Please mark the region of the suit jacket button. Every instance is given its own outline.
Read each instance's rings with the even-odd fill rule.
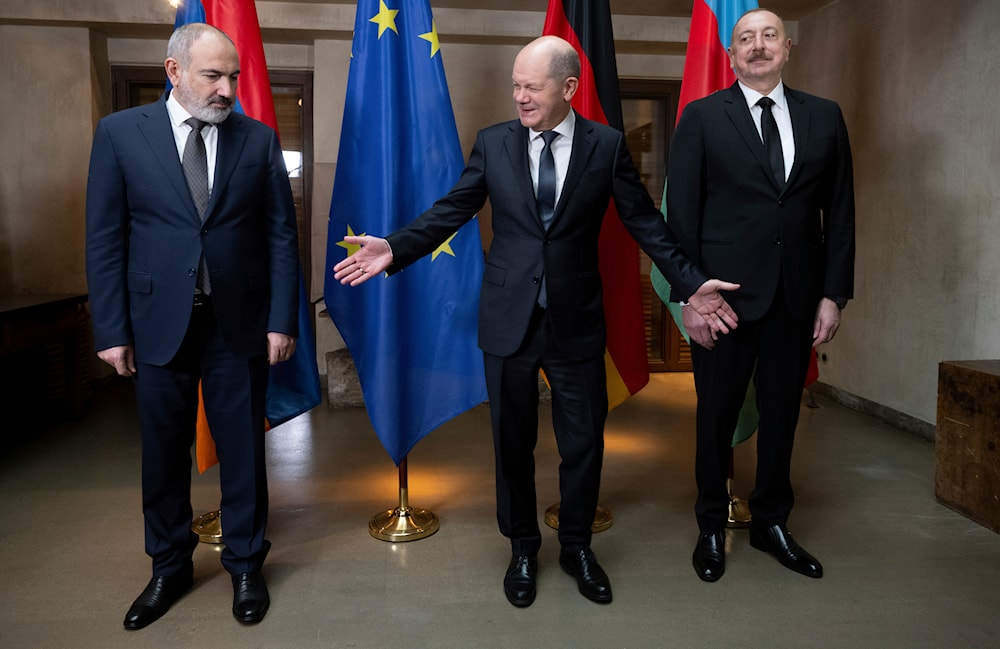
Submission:
[[[783,202],[784,201],[780,200],[778,202],[779,207],[783,207]]]
[[[780,245],[782,244],[782,240],[781,237],[775,237],[774,236],[773,241],[776,245]]]
[[[200,232],[201,235],[207,235],[208,232],[207,228],[203,228]]]
[[[195,277],[197,274],[197,269],[189,269],[188,272],[188,276],[191,277]]]
[[[540,281],[540,277],[536,276],[532,278],[532,283],[534,284],[538,284]]]

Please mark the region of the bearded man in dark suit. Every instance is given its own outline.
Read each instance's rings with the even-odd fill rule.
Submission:
[[[199,540],[192,530],[190,446],[194,443],[199,380],[203,386],[205,410],[219,456],[225,543],[221,559],[234,584],[233,615],[243,623],[260,622],[269,607],[269,595],[260,569],[271,545],[265,538],[268,505],[264,447],[265,397],[269,366],[291,357],[297,331],[298,279],[297,229],[291,192],[277,136],[272,128],[232,111],[240,66],[236,47],[223,31],[195,22],[177,29],[168,43],[165,71],[174,87],[161,101],[106,116],[98,125],[93,144],[87,194],[87,270],[97,355],[123,376],[134,377],[142,439],[142,479],[146,553],[152,558],[152,579],[129,610],[123,623],[127,629],[141,629],[162,616],[193,584],[192,553]]]

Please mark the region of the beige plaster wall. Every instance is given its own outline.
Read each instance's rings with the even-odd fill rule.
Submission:
[[[1000,358],[1000,181],[1000,120],[997,115],[1000,95],[996,81],[1000,65],[989,43],[997,44],[1000,3],[990,0],[880,2],[841,0],[801,21],[788,77],[789,85],[837,100],[843,108],[851,137],[855,163],[858,240],[856,298],[844,313],[842,328],[833,342],[822,349],[828,360],[820,366],[821,381],[927,422],[936,422],[937,366],[943,360]]]
[[[0,25],[0,60],[5,62],[0,73],[4,118],[0,123],[0,138],[6,154],[0,158],[0,291],[37,294],[84,292],[84,202],[89,151],[93,129],[90,42],[89,30],[81,28]]]

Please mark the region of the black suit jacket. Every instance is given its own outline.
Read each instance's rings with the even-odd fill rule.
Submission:
[[[159,102],[115,113],[102,119],[97,127],[92,150],[87,193],[87,276],[97,350],[134,343],[137,362],[162,365],[174,357],[188,327],[199,261],[204,250],[210,273],[213,301],[220,330],[232,352],[244,357],[267,353],[266,332],[271,331],[297,336],[298,272],[297,228],[287,174],[275,132],[265,125],[235,112],[219,125],[217,159],[213,192],[202,224],[187,186],[166,108],[166,94]]]
[[[742,284],[741,289],[725,296],[740,318],[751,322],[765,315],[778,290],[784,290],[790,308],[797,317],[812,319],[822,296],[853,297],[854,205],[852,160],[846,127],[839,107],[833,102],[784,87],[796,145],[794,161],[784,188],[778,187],[742,91],[735,85],[687,105],[677,126],[670,148],[667,197],[668,221],[690,259],[708,276]]]
[[[528,160],[528,130],[517,120],[491,126],[479,132],[468,162],[456,185],[413,223],[388,236],[395,260],[390,272],[396,272],[431,251],[480,210],[488,197],[491,201],[493,237],[484,273],[479,310],[479,347],[495,356],[508,356],[516,352],[524,338],[535,306],[543,273],[546,280],[549,312],[558,346],[569,358],[591,358],[604,354],[606,338],[601,279],[598,266],[598,242],[603,218],[612,197],[624,225],[683,296],[692,294],[707,278],[682,255],[679,247],[652,202],[636,171],[621,131],[577,116],[573,145],[566,178],[549,230],[545,232],[536,204]],[[635,259],[623,259],[621,263],[636,263]]]

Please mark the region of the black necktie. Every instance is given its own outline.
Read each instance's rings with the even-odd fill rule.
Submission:
[[[543,226],[547,231],[552,222],[556,197],[556,179],[554,158],[551,148],[551,143],[559,134],[553,131],[546,131],[541,134],[545,144],[539,158],[538,179],[536,194],[536,199]],[[547,289],[545,279],[543,274],[540,290],[537,301],[540,306],[547,307]]]
[[[551,148],[552,141],[560,134],[553,131],[545,131],[541,136],[545,143],[540,156],[539,162],[537,192],[537,201],[544,228],[548,229],[552,221],[556,199],[556,178],[554,158]]]
[[[206,209],[210,197],[208,178],[207,154],[204,140],[201,134],[202,129],[209,124],[192,117],[185,121],[192,129],[187,138],[182,158],[182,165],[189,189],[200,218],[204,222]],[[196,285],[201,292],[207,295],[211,293],[211,285],[204,255],[202,255]]]
[[[774,176],[778,183],[779,187],[783,187],[785,183],[785,176],[784,159],[780,135],[776,122],[771,109],[775,102],[768,97],[763,97],[756,103],[762,108],[761,125],[762,138]]]

